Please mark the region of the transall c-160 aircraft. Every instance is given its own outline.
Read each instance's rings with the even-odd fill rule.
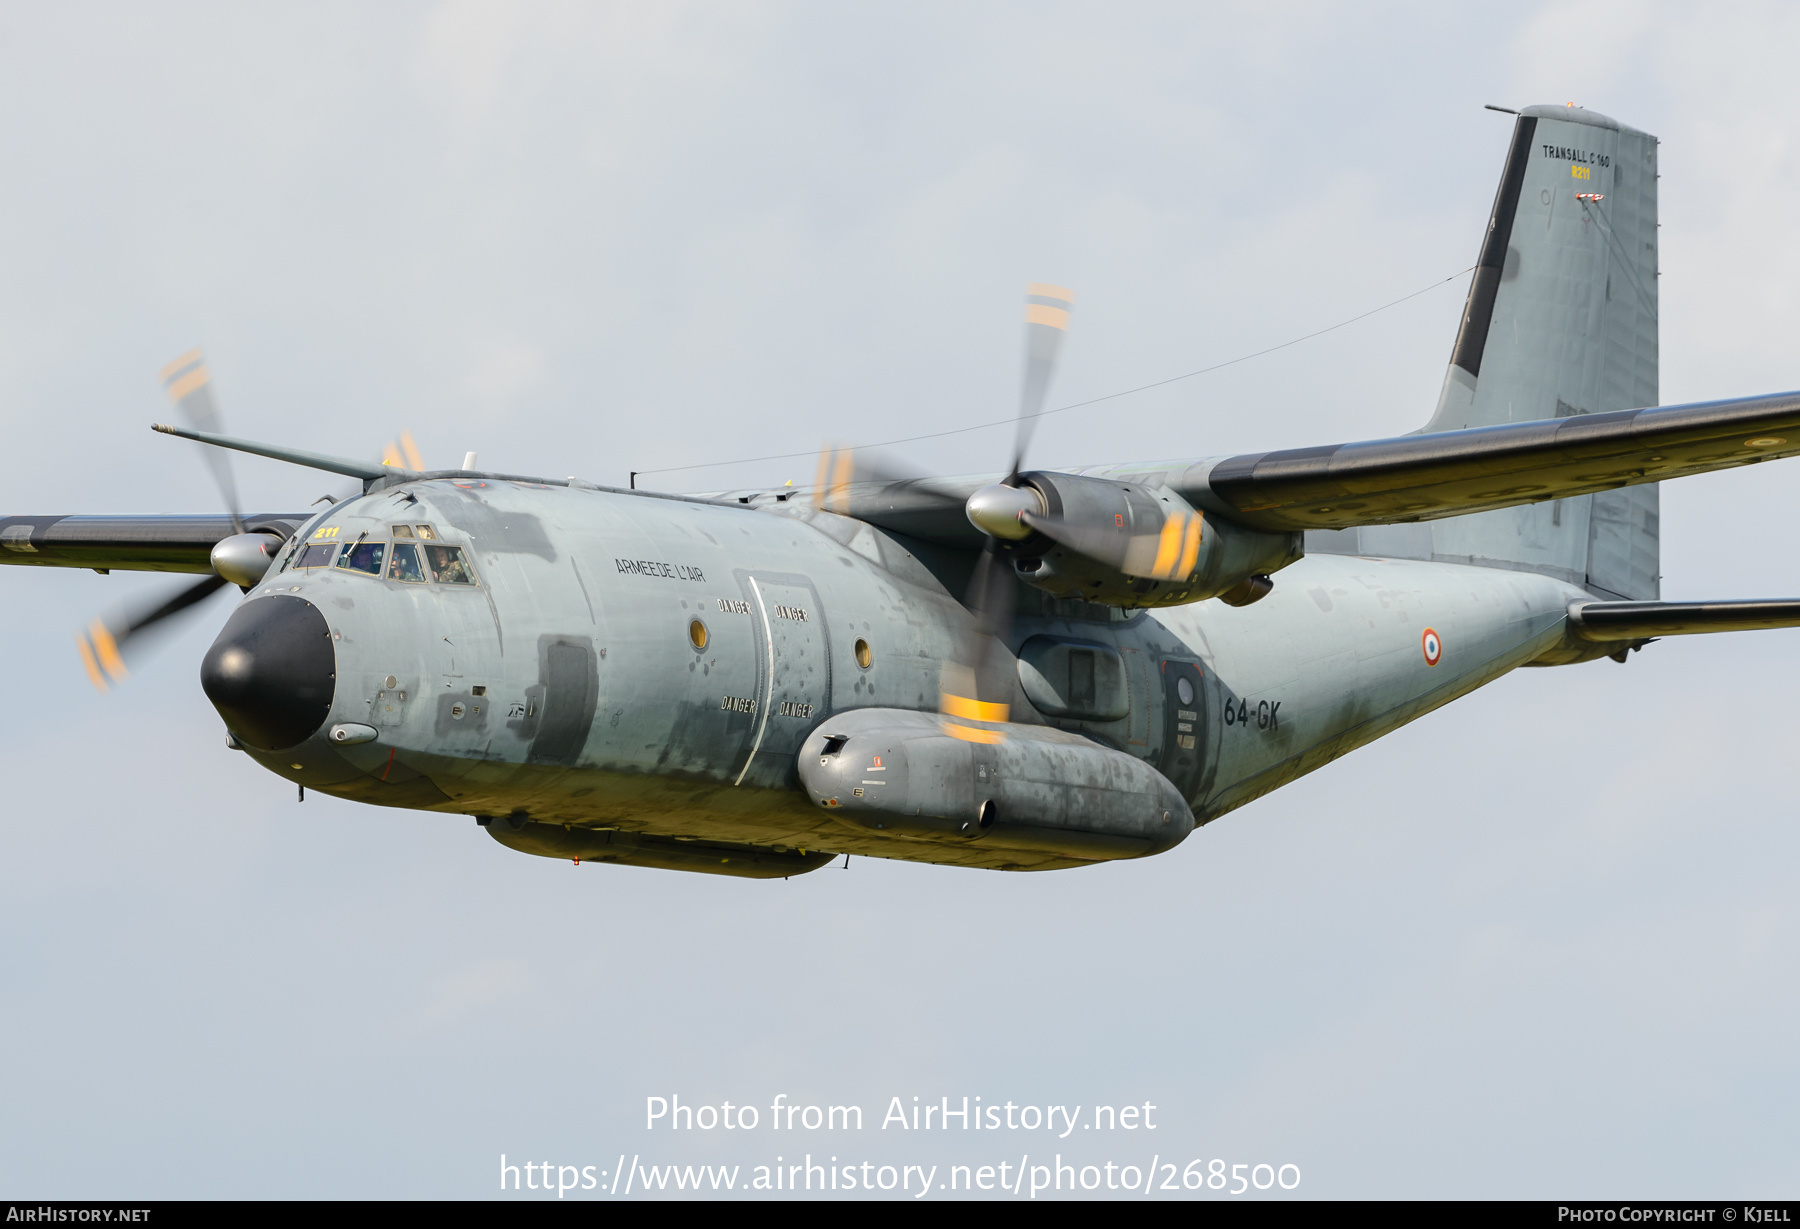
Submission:
[[[1249,455],[1047,472],[1024,468],[1025,444],[1046,392],[1073,296],[1057,286],[1030,287],[1019,443],[1002,475],[901,479],[848,452],[826,452],[816,487],[679,496],[512,475],[338,459],[221,436],[206,367],[194,354],[164,374],[190,425],[157,429],[205,443],[232,512],[224,516],[10,517],[0,521],[0,563],[205,574],[155,609],[98,620],[79,638],[90,675],[103,686],[123,678],[135,635],[232,583],[246,592],[201,664],[201,685],[225,721],[228,745],[301,787],[361,802],[469,816],[505,847],[550,857],[764,878],[785,878],[851,854],[1006,870],[1069,868],[1169,851],[1204,824],[1518,667],[1616,659],[1668,635],[1800,625],[1800,601],[1659,602],[1658,481],[1800,453],[1800,393],[1658,408],[1657,141],[1601,115],[1572,107],[1528,107],[1517,118],[1438,406],[1422,430],[1396,438]],[[355,477],[362,490],[314,514],[240,516],[225,462],[230,448]]]

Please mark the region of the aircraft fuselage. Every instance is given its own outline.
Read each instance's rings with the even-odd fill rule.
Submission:
[[[323,721],[293,747],[245,750],[269,769],[307,788],[362,802],[681,839],[1025,869],[1080,865],[1085,859],[1004,845],[877,834],[845,824],[800,789],[795,761],[803,741],[834,713],[866,708],[936,711],[941,667],[971,630],[956,555],[798,504],[740,506],[496,480],[419,481],[340,503],[303,528],[236,615],[270,598],[298,599],[320,613],[332,664]],[[1151,764],[1173,782],[1203,823],[1532,659],[1560,640],[1574,588],[1541,575],[1410,561],[1315,556],[1286,568],[1269,598],[1241,610],[1210,602],[1150,613],[1053,600],[1025,587],[1006,655],[991,664],[983,695],[1010,694],[1011,721],[1069,729]]]

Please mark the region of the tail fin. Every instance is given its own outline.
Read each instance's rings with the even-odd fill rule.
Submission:
[[[1658,404],[1656,139],[1596,113],[1573,107],[1535,106],[1519,114],[1436,412],[1423,430],[1431,432],[1651,406]],[[1431,523],[1360,530],[1358,553],[1432,558],[1550,574],[1610,597],[1644,600],[1659,596],[1658,487],[1645,485]]]

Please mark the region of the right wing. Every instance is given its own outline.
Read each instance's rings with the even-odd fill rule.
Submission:
[[[151,515],[147,516],[17,516],[0,518],[0,564],[58,567],[202,574],[212,573],[210,558],[213,545],[235,533],[230,516]],[[262,514],[244,517],[245,529],[287,539],[311,514]]]

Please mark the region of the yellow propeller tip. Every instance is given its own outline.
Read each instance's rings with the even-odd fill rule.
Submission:
[[[78,633],[75,639],[82,662],[90,681],[97,691],[105,693],[109,688],[96,660],[94,653],[85,635]]]

